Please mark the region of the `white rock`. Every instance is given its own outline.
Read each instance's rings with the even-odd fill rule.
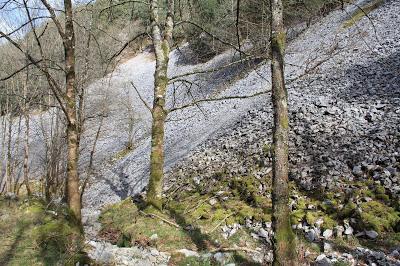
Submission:
[[[212,206],[216,204],[217,202],[218,201],[214,198],[213,198],[209,200],[209,204]]]
[[[365,231],[365,234],[371,239],[375,239],[377,238],[379,234],[375,231],[373,230],[367,230],[369,231]]]
[[[158,235],[156,234],[154,234],[150,236],[150,240],[154,241],[158,239]]]
[[[326,253],[332,251],[332,245],[326,242],[324,242],[323,251]]]
[[[354,229],[350,226],[348,226],[344,232],[344,234],[348,235],[352,235],[354,231]]]
[[[181,249],[177,251],[177,252],[182,254],[186,256],[184,257],[199,257],[199,256],[198,252],[186,249]]]
[[[327,258],[325,254],[323,254],[319,255],[316,259],[316,265],[321,266],[331,266],[331,261]]]
[[[334,232],[330,229],[326,229],[323,233],[323,237],[326,239],[328,239],[332,237],[333,233]]]

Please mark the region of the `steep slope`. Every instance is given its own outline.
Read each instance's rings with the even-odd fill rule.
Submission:
[[[335,11],[310,27],[290,44],[287,51],[287,64],[286,71],[289,91],[291,123],[291,145],[290,149],[291,177],[306,190],[322,193],[326,191],[357,191],[356,181],[362,182],[372,176],[377,185],[384,186],[384,193],[393,201],[398,201],[400,189],[399,176],[400,72],[400,30],[397,26],[400,22],[400,3],[396,1],[386,1],[383,5],[361,18],[353,16],[357,9],[350,5],[345,11]],[[272,112],[268,93],[257,97],[202,103],[200,109],[193,107],[178,111],[171,116],[166,132],[166,154],[167,188],[178,187],[192,179],[212,182],[212,177],[221,173],[230,176],[242,176],[251,175],[262,177],[269,173],[268,150],[271,140]],[[85,194],[85,211],[90,236],[96,232],[93,227],[94,220],[103,206],[139,192],[145,187],[148,178],[149,132],[149,114],[130,84],[131,80],[135,84],[143,99],[151,103],[154,62],[148,53],[144,53],[120,66],[107,81],[108,89],[94,83],[91,93],[95,95],[100,88],[113,97],[130,95],[142,119],[138,126],[141,133],[133,151],[111,165],[105,165]],[[267,62],[239,77],[236,73],[244,71],[240,67],[213,74],[210,82],[210,75],[196,75],[189,78],[201,85],[193,90],[196,98],[246,95],[269,90],[269,66]],[[178,50],[171,54],[171,76],[199,69],[209,69],[231,61],[234,56],[232,52],[225,53],[202,65],[184,66],[178,64]],[[123,149],[123,132],[116,132],[113,123],[119,115],[118,111],[107,118],[108,130],[113,133],[113,138],[102,138],[98,153],[103,154]],[[185,93],[179,95],[180,104],[191,101]],[[368,4],[368,0],[358,4]],[[112,136],[106,132],[104,136]]]
[[[398,91],[398,80],[396,74],[398,67],[396,56],[398,45],[396,27],[390,27],[386,25],[395,25],[398,18],[395,11],[398,4],[393,0],[369,15],[372,21],[365,18],[351,27],[343,26],[349,16],[348,12],[336,11],[311,27],[288,46],[286,73],[289,85],[292,114],[297,113],[297,119],[303,116],[305,120],[314,119],[313,123],[308,125],[313,134],[318,132],[317,127],[333,128],[334,123],[340,123],[342,114],[353,123],[361,123],[360,127],[370,127],[368,120],[362,119],[369,110],[359,107],[357,103],[369,108],[371,104],[379,104],[378,111],[383,109],[382,104],[388,101],[386,119],[392,118],[392,125],[396,124],[398,117],[396,110]],[[147,182],[148,166],[150,115],[138,97],[130,82],[134,83],[142,96],[147,102],[151,104],[152,93],[154,61],[147,52],[130,60],[121,66],[108,78],[103,81],[107,87],[98,83],[94,84],[89,94],[100,95],[99,91],[105,92],[111,111],[109,116],[104,123],[106,126],[97,152],[100,156],[123,150],[126,139],[123,132],[118,132],[116,123],[122,119],[121,102],[115,99],[131,98],[134,105],[135,113],[140,113],[141,118],[137,126],[140,132],[135,144],[136,149],[114,165],[111,170],[105,171],[87,193],[89,206],[99,206],[141,191]],[[193,152],[193,148],[207,139],[210,144],[205,146],[217,149],[219,145],[212,144],[212,135],[219,130],[216,139],[230,131],[237,120],[247,131],[251,128],[246,122],[261,125],[252,131],[259,133],[257,137],[239,138],[232,143],[243,140],[262,143],[259,135],[269,136],[270,127],[263,127],[270,118],[269,95],[264,95],[248,99],[218,101],[201,104],[201,111],[195,106],[172,114],[166,130],[166,169],[169,170],[182,158]],[[200,87],[192,89],[198,98],[246,95],[268,90],[269,84],[269,66],[265,64],[235,82],[235,69],[212,75],[212,81],[208,75],[196,75],[189,79],[198,83]],[[229,52],[221,55],[206,64],[194,66],[184,66],[177,64],[178,51],[174,51],[172,55],[170,76],[186,73],[196,69],[208,69],[228,63],[233,59],[233,53]],[[291,126],[295,132],[303,132],[307,129],[302,121],[299,129],[296,123]],[[349,170],[344,157],[339,167],[348,174]],[[265,117],[256,119],[255,115],[243,117],[249,110]],[[180,102],[190,101],[182,92]],[[344,130],[345,135],[352,138],[357,138],[356,134],[351,136]],[[293,136],[293,140],[297,138],[301,141],[305,136]],[[326,115],[322,115],[325,107],[329,107]],[[106,193],[107,197],[95,197],[102,194]],[[355,112],[360,119],[354,121]],[[394,148],[397,144],[394,140],[391,144]],[[361,134],[355,127],[354,133]],[[263,137],[265,143],[269,137]],[[241,127],[234,126],[238,131]],[[333,130],[332,135],[338,136]]]

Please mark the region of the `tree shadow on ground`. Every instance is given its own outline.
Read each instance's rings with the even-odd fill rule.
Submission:
[[[15,256],[18,248],[18,246],[21,241],[23,237],[24,232],[27,230],[28,226],[27,224],[23,224],[23,225],[19,227],[15,235],[15,238],[9,248],[0,259],[0,265],[8,265]]]
[[[350,102],[363,103],[380,100],[393,104],[398,104],[400,99],[400,51],[392,53],[388,56],[384,57],[378,57],[375,61],[371,61],[366,65],[354,64],[349,68],[346,69],[343,76],[350,86],[346,87],[339,86],[337,96],[342,99]]]

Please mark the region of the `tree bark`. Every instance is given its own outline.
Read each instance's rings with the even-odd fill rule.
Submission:
[[[6,106],[7,104],[7,110],[9,118],[8,129],[8,133],[7,152],[6,168],[6,172],[7,192],[13,193],[12,171],[12,161],[11,163],[12,157],[11,151],[12,147],[12,110],[10,100],[8,95],[6,102],[7,101]]]
[[[295,236],[292,230],[290,222],[289,193],[288,166],[288,153],[289,131],[288,106],[287,91],[285,87],[284,74],[284,54],[286,37],[283,22],[283,6],[281,0],[270,0],[271,14],[271,62],[272,84],[272,98],[274,113],[273,146],[273,178],[272,191],[273,213],[273,227],[275,232],[274,241],[274,265],[279,265],[292,266],[298,265],[295,242]]]
[[[166,115],[165,104],[166,89],[169,81],[167,77],[170,48],[170,44],[172,40],[174,1],[172,0],[168,0],[168,10],[165,24],[164,37],[162,34],[159,25],[157,0],[150,1],[151,16],[152,38],[155,52],[156,62],[156,67],[154,75],[154,96],[152,112],[153,119],[152,124],[151,154],[150,159],[150,176],[147,194],[147,203],[159,209],[162,209],[163,168],[164,164],[164,132]]]
[[[79,188],[78,162],[79,150],[79,131],[76,110],[77,112],[75,86],[75,38],[73,22],[73,13],[71,0],[64,0],[65,16],[65,35],[63,39],[65,56],[66,88],[66,97],[67,127],[66,131],[67,139],[67,178],[66,182],[67,190],[67,199],[68,205],[78,222],[81,221],[81,204]]]
[[[30,131],[29,102],[27,98],[28,82],[29,78],[29,74],[28,72],[29,68],[27,68],[24,87],[23,95],[24,97],[24,106],[23,113],[25,121],[25,129],[24,150],[23,172],[24,177],[23,180],[27,191],[27,195],[30,197],[32,193],[31,192],[29,184],[29,137]]]

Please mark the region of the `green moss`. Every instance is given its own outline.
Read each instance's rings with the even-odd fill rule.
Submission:
[[[361,209],[362,211],[358,214],[360,223],[360,227],[366,229],[373,229],[379,233],[387,231],[393,231],[396,224],[400,221],[400,217],[399,212],[397,212],[392,208],[381,203],[377,201],[370,201],[361,204]]]
[[[355,203],[351,202],[349,202],[342,208],[344,209],[340,210],[339,216],[342,218],[347,218],[352,216],[355,211],[357,207]]]
[[[302,210],[296,210],[291,213],[291,224],[297,224],[303,220],[305,216],[305,211],[301,209]]]
[[[308,224],[313,225],[314,225],[317,220],[320,216],[320,213],[319,212],[309,211],[306,214],[306,220]]]
[[[322,229],[324,230],[328,229],[332,229],[339,224],[335,221],[335,220],[328,216],[324,216],[323,219],[324,222],[323,223],[321,226]]]
[[[340,260],[335,262],[334,261],[333,266],[351,266],[351,264],[345,261],[342,261]]]
[[[211,205],[204,203],[205,204],[201,204],[197,209],[192,212],[191,216],[192,216],[197,219],[207,219],[211,218]]]
[[[208,266],[215,265],[210,258],[204,257],[185,257],[184,255],[180,254],[178,255],[174,255],[171,259],[171,265],[184,266],[190,265],[197,266]]]
[[[82,251],[83,247],[83,239],[79,227],[69,220],[67,210],[59,207],[55,208],[51,205],[46,204],[40,200],[34,199],[29,199],[28,201],[17,206],[9,206],[5,204],[0,200],[0,208],[2,216],[2,221],[0,224],[0,240],[2,244],[0,247],[0,265],[74,265],[78,262],[87,263],[87,259],[85,255]]]
[[[119,230],[123,230],[125,226],[132,223],[138,215],[138,207],[132,202],[131,198],[128,198],[116,204],[108,206],[104,209],[99,218],[99,221],[106,227],[110,225]]]
[[[391,202],[389,197],[386,193],[385,188],[381,185],[377,185],[375,188],[375,195],[376,199],[382,200],[383,201],[387,203]]]
[[[303,210],[307,208],[306,202],[307,203],[305,199],[303,198],[299,198],[297,202],[297,209],[303,209]]]

